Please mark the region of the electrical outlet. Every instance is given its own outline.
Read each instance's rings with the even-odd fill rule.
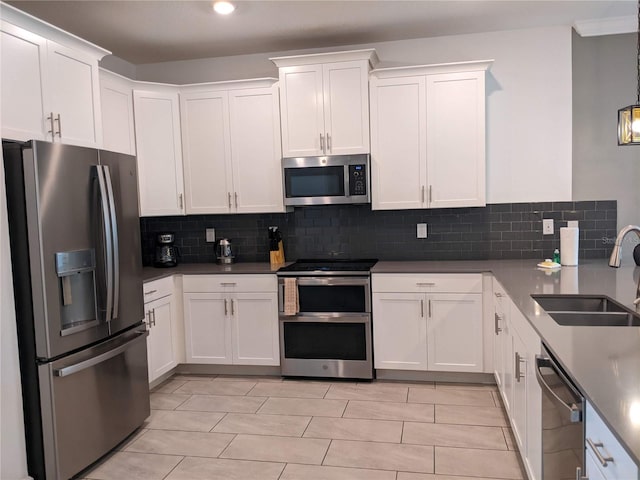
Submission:
[[[427,238],[427,224],[425,223],[418,223],[417,226],[417,238]]]
[[[554,232],[554,220],[552,219],[543,219],[543,235],[552,235]]]
[[[579,226],[579,221],[577,220],[573,220],[575,221],[568,221],[567,223],[567,227],[572,228],[578,228]]]
[[[215,229],[213,228],[207,228],[206,231],[206,242],[212,243],[210,242],[215,242]]]

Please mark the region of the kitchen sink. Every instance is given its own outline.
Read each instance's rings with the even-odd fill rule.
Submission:
[[[640,314],[634,312],[605,296],[589,295],[532,295],[532,297],[557,324],[568,326],[640,326]]]
[[[590,296],[586,295],[582,296],[570,295],[532,295],[532,297],[545,311],[580,312],[629,312],[626,308],[605,296]]]

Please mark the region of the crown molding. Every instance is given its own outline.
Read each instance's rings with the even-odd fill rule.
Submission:
[[[637,17],[633,16],[625,16],[621,17],[615,17],[587,20],[575,21],[574,28],[579,35],[583,37],[601,36],[606,35],[633,33],[637,32]]]

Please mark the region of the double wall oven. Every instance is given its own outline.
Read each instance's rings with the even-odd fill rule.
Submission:
[[[370,270],[377,260],[300,260],[291,265],[280,269],[278,273],[279,302],[280,354],[282,376],[335,377],[372,379],[373,375],[371,323],[371,303]],[[285,288],[297,288],[298,312],[289,315],[285,314]],[[296,282],[285,282],[292,277]]]

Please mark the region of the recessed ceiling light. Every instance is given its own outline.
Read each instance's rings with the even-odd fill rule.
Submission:
[[[223,15],[227,15],[231,13],[235,10],[235,6],[230,2],[226,1],[218,1],[214,3],[213,7],[215,11],[219,14]]]

